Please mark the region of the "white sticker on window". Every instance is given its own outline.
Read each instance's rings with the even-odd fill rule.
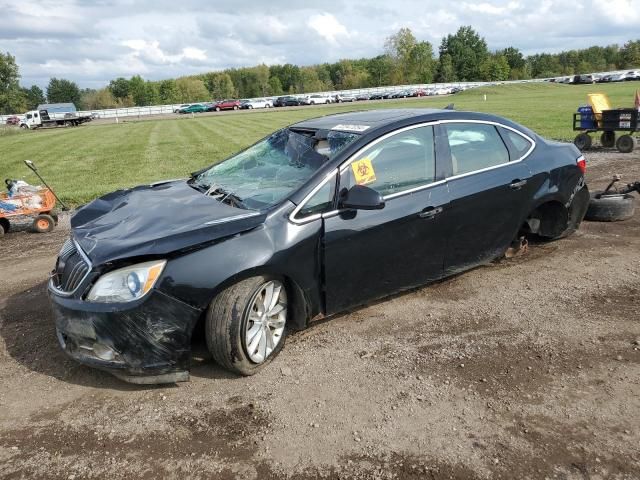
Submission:
[[[352,131],[358,132],[362,132],[370,128],[370,126],[364,125],[341,124],[340,124],[331,128],[331,130]]]

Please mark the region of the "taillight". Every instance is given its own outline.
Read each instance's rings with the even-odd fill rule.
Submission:
[[[582,174],[585,174],[586,172],[586,160],[584,156],[582,155],[576,159],[576,163]]]

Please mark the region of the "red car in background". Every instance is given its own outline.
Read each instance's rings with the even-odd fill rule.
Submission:
[[[223,100],[218,102],[214,102],[208,109],[209,111],[234,110],[238,110],[240,107],[240,100]]]
[[[16,116],[11,116],[9,117],[8,117],[5,123],[7,124],[5,125],[19,125],[20,123],[20,118]]]

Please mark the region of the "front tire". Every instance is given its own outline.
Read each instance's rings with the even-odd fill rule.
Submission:
[[[232,372],[247,376],[255,374],[276,357],[283,347],[285,342],[288,309],[286,287],[281,281],[262,276],[247,279],[229,287],[218,295],[210,305],[206,319],[206,339],[208,348],[214,359],[220,366]]]

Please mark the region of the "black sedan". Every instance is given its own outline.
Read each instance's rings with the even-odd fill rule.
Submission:
[[[132,383],[162,383],[189,379],[192,334],[202,325],[209,350],[218,364],[238,374],[251,375],[267,365],[282,348],[288,331],[306,328],[310,320],[333,314],[403,290],[433,282],[500,257],[520,236],[533,235],[552,240],[573,233],[582,220],[590,196],[584,181],[585,159],[573,145],[551,142],[507,119],[485,114],[445,110],[403,109],[339,114],[303,121],[278,131],[228,159],[193,174],[189,179],[169,181],[113,192],[79,209],[72,220],[72,234],[60,253],[48,286],[59,342],[64,351],[82,363],[107,370]]]

